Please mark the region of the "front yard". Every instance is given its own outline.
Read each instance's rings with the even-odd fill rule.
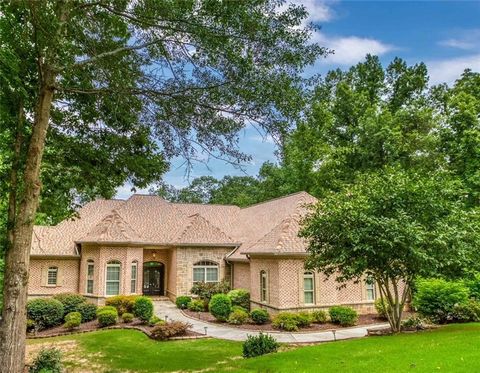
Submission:
[[[355,340],[335,342],[295,348],[285,348],[282,352],[248,360],[241,358],[241,343],[222,340],[207,339],[184,341],[156,342],[135,330],[109,330],[33,341],[29,341],[29,350],[38,350],[39,345],[52,343],[65,350],[65,358],[69,371],[124,372],[169,372],[190,371],[233,372],[314,372],[320,370],[328,372],[356,372],[360,371],[379,372],[401,372],[405,371],[428,372],[436,371],[457,372],[469,372],[480,371],[480,359],[478,359],[478,347],[480,343],[480,323],[448,325],[437,330],[383,337],[372,337]]]

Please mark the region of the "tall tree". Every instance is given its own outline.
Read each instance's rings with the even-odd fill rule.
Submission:
[[[302,92],[307,86],[300,74],[306,65],[314,62],[326,50],[309,42],[312,26],[302,27],[302,21],[307,15],[304,7],[293,5],[279,12],[280,1],[162,1],[92,0],[24,1],[1,2],[0,7],[2,138],[8,138],[10,146],[2,142],[2,154],[7,154],[8,190],[8,211],[3,313],[0,328],[0,364],[3,372],[22,372],[25,344],[25,308],[31,236],[39,202],[70,205],[78,199],[112,195],[114,188],[128,180],[138,187],[160,179],[171,156],[182,156],[190,160],[196,157],[199,149],[232,160],[241,161],[249,158],[236,148],[238,131],[249,122],[276,136],[281,135],[303,105]]]

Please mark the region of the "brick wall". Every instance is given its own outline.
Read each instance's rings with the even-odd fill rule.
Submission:
[[[35,259],[30,260],[30,271],[28,287],[28,292],[29,296],[50,295],[67,292],[78,292],[79,263],[79,259]],[[58,267],[57,286],[47,285],[47,275],[49,267]]]
[[[240,289],[238,288],[250,290],[251,286],[250,269],[250,263],[237,262],[232,263],[233,281],[233,288]]]

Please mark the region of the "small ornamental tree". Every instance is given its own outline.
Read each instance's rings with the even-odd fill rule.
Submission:
[[[478,266],[478,249],[480,242],[479,226],[480,218],[479,210],[465,208],[464,196],[457,183],[444,174],[420,175],[403,171],[396,168],[386,168],[377,173],[358,176],[355,183],[336,194],[331,194],[320,201],[312,212],[305,220],[301,235],[309,240],[307,268],[323,271],[328,275],[335,275],[337,281],[343,283],[350,280],[361,281],[368,275],[377,282],[381,295],[388,304],[387,317],[393,331],[399,332],[403,309],[409,295],[414,279],[418,277],[443,277],[452,278],[464,276],[467,268],[472,269]]]

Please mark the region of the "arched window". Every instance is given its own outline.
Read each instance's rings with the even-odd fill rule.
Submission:
[[[314,274],[311,272],[304,272],[304,304],[314,304],[315,302],[315,283]]]
[[[107,296],[120,295],[120,278],[121,266],[120,262],[116,261],[111,261],[107,263],[106,270],[106,290],[105,292]]]
[[[197,282],[214,283],[219,281],[219,267],[217,263],[210,261],[201,261],[194,264],[193,269],[193,282],[195,283]]]
[[[88,260],[87,261],[87,274],[86,293],[89,294],[93,294],[94,284],[94,261],[90,259]]]
[[[130,293],[135,294],[137,291],[137,277],[138,269],[137,271],[138,265],[137,261],[133,261],[131,265],[131,286]]]
[[[266,271],[262,270],[261,272],[260,270],[260,292],[261,302],[267,303],[268,295],[268,276]]]
[[[366,282],[366,296],[367,300],[375,300],[376,298],[375,283],[374,279],[370,276],[366,278],[365,284]]]
[[[48,268],[47,279],[47,285],[52,286],[57,286],[58,278],[58,267],[53,266]]]

